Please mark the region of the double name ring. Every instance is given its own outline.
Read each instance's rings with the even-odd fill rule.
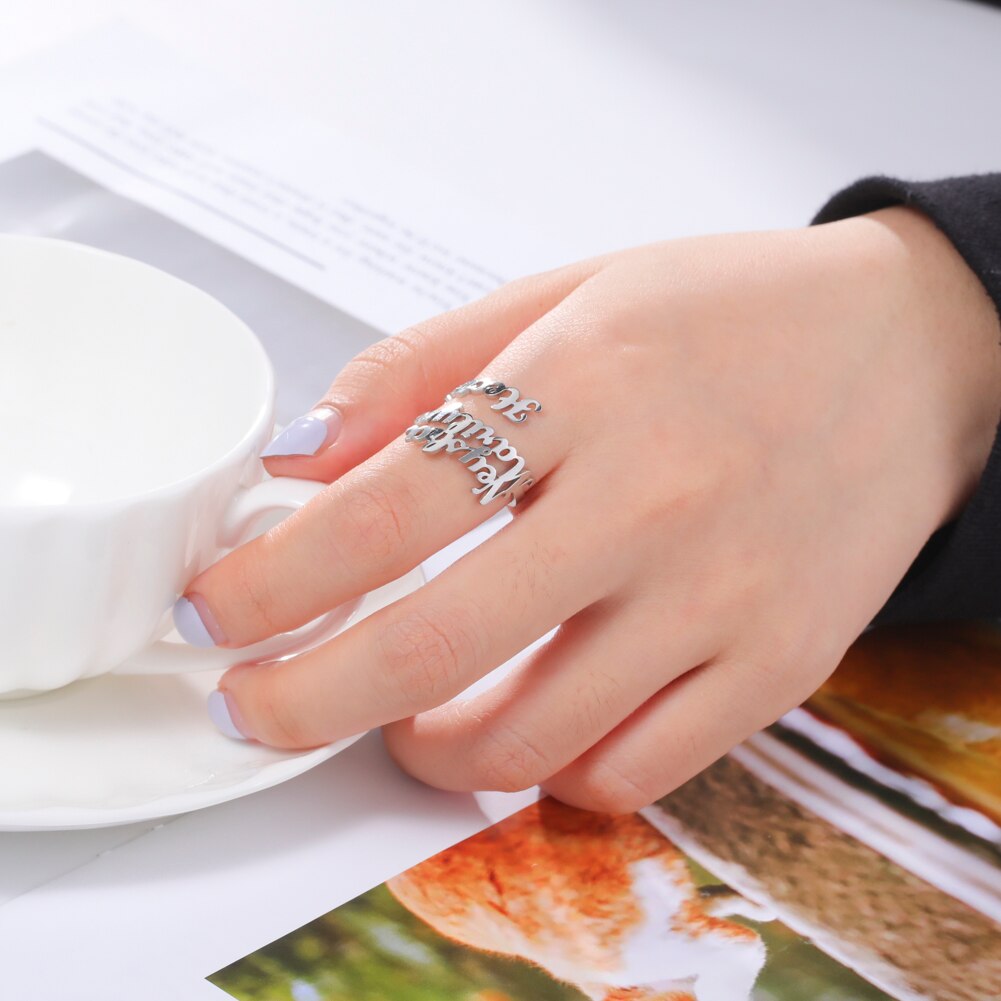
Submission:
[[[475,477],[478,485],[471,489],[484,506],[501,497],[512,507],[535,481],[525,461],[508,439],[496,433],[495,429],[465,410],[459,400],[465,396],[481,394],[490,402],[490,408],[514,423],[523,423],[531,414],[541,412],[542,406],[538,400],[523,398],[518,390],[503,383],[483,378],[464,383],[449,393],[441,407],[418,416],[404,434],[405,441],[419,444],[424,453],[444,452],[456,456]]]

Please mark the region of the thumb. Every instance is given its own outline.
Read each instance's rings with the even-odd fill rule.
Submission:
[[[270,473],[331,482],[376,452],[404,430],[418,414],[440,403],[452,388],[476,376],[517,335],[556,306],[601,267],[600,261],[593,260],[511,282],[477,301],[432,318],[395,335],[377,342],[347,363],[317,406],[284,429],[261,454]]]

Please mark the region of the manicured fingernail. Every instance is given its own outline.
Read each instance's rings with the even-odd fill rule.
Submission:
[[[178,598],[173,610],[173,619],[176,630],[183,640],[194,647],[209,648],[225,643],[226,637],[204,599],[200,595],[192,594]]]
[[[231,739],[244,741],[250,739],[241,727],[243,722],[235,705],[226,693],[219,690],[215,690],[209,694],[207,704],[208,714],[212,722],[220,732]]]
[[[341,428],[342,418],[338,411],[328,407],[322,407],[315,409],[293,421],[271,441],[261,454],[262,458],[278,456],[313,456],[325,445],[335,440]]]

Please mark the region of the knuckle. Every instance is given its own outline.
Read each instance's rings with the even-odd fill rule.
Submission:
[[[583,680],[575,695],[573,705],[574,712],[572,716],[576,732],[582,736],[603,732],[606,727],[606,721],[619,715],[622,706],[627,699],[622,681],[608,671],[596,670]]]
[[[232,587],[247,619],[248,632],[255,636],[264,636],[273,635],[281,630],[277,620],[275,598],[271,584],[271,577],[264,559],[259,555],[257,546],[250,544],[235,562]]]
[[[769,699],[776,691],[780,691],[786,685],[789,673],[787,669],[787,663],[782,653],[777,650],[772,654],[757,657],[744,663],[740,669],[755,679],[755,699],[763,701]]]
[[[655,789],[652,782],[611,759],[598,759],[589,765],[579,779],[576,799],[587,808],[599,812],[613,814],[630,813],[647,806],[662,794],[661,789]]]
[[[754,679],[743,709],[753,711],[755,718],[762,720],[761,726],[774,721],[781,713],[805,700],[819,684],[826,672],[824,668],[818,668],[816,656],[799,640],[794,640],[788,647],[737,661],[731,660],[722,665],[733,677]]]
[[[643,530],[658,538],[663,537],[665,533],[675,533],[683,526],[693,525],[703,513],[710,509],[716,499],[714,488],[691,477],[690,481],[673,483],[664,482],[638,505],[637,520]]]
[[[343,516],[349,530],[346,547],[343,535],[337,541],[342,549],[350,555],[350,562],[360,564],[360,569],[371,571],[374,564],[377,568],[395,560],[409,540],[419,535],[418,521],[420,508],[412,489],[383,471],[377,481],[373,478],[367,482],[355,484],[343,493],[342,508]]]
[[[278,665],[262,665],[254,669],[254,686],[245,688],[241,695],[241,708],[246,715],[250,716],[253,732],[260,735],[272,746],[291,749],[308,747],[320,742],[309,730],[301,710],[300,699],[289,683],[285,674]]]
[[[536,540],[529,549],[512,553],[504,575],[509,584],[512,596],[529,606],[541,601],[551,601],[559,590],[566,564],[567,553],[564,547],[551,540]]]
[[[797,674],[798,660],[792,645],[786,646],[787,640],[776,632],[771,635],[766,649],[745,652],[738,656],[732,655],[720,659],[719,667],[735,680],[742,678],[753,679],[753,688],[748,696],[754,706],[774,701],[776,696],[790,690]]]
[[[374,378],[379,379],[397,374],[399,367],[411,361],[414,355],[414,342],[402,333],[378,340],[366,348],[352,359],[343,370],[340,382],[345,378],[350,381],[356,379],[367,383]]]
[[[495,725],[485,728],[474,742],[470,754],[472,774],[478,789],[515,792],[530,788],[547,778],[556,770],[549,757],[538,743],[512,727]]]
[[[386,702],[402,708],[409,714],[438,706],[460,690],[465,667],[475,654],[466,629],[454,622],[446,620],[431,610],[414,608],[394,618],[379,633],[379,661],[383,669],[380,673],[388,690],[384,695]]]
[[[346,387],[349,395],[354,395],[352,391],[365,391],[373,385],[384,385],[387,378],[397,384],[402,373],[408,372],[416,376],[419,390],[432,385],[427,368],[429,357],[426,349],[429,336],[424,326],[417,325],[394,335],[381,339],[368,347],[353,358],[339,375],[331,392],[331,396],[340,397]]]

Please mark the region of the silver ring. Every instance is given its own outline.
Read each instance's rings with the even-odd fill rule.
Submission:
[[[529,398],[522,398],[520,391],[501,382],[492,380],[486,376],[464,383],[449,393],[446,399],[460,398],[468,394],[481,393],[491,399],[491,409],[501,411],[505,417],[516,423],[524,422],[531,413],[542,412],[542,404],[537,400]]]
[[[489,397],[507,397],[491,403],[491,409],[499,410],[515,423],[522,423],[529,414],[541,411],[542,407],[538,400],[523,399],[517,390],[502,383],[479,379],[464,384],[451,392],[440,408],[420,414],[403,434],[406,441],[419,444],[425,453],[443,452],[454,455],[473,473],[479,485],[471,489],[483,505],[502,497],[513,507],[536,480],[513,444],[488,425],[463,409],[454,399],[472,393],[482,393]]]

